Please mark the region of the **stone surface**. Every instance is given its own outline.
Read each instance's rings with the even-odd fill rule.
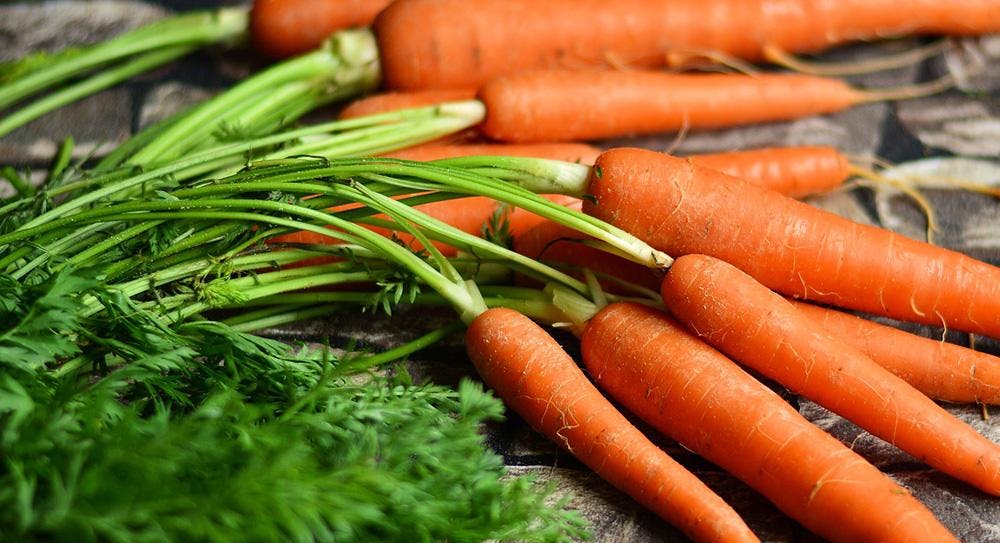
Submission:
[[[840,113],[790,122],[677,135],[617,139],[598,143],[603,146],[628,145],[687,153],[719,151],[781,145],[832,145],[866,160],[877,156],[903,163],[930,154],[962,154],[995,159],[999,153],[998,88],[1000,41],[995,37],[960,40],[945,57],[887,73],[851,77],[852,83],[865,88],[888,88],[951,72],[964,90],[899,104],[866,105]],[[102,143],[119,141],[130,132],[214,93],[249,72],[254,66],[239,54],[208,53],[200,55],[99,94],[0,139],[0,163],[36,166],[31,177],[39,182],[59,138],[72,134],[81,144],[80,153],[91,153]],[[575,459],[527,427],[519,417],[511,413],[505,422],[486,426],[487,441],[507,461],[513,475],[531,474],[557,485],[593,524],[596,541],[685,542],[684,536],[593,475]],[[931,508],[965,543],[1000,541],[1000,502],[925,467],[907,455],[817,405],[785,394],[804,415],[889,473]],[[205,7],[220,2],[170,1],[66,1],[0,5],[0,59],[13,58],[30,50],[48,50],[104,38],[163,15],[167,9]],[[401,308],[390,317],[377,313],[342,312],[311,322],[263,332],[292,342],[318,342],[370,350],[386,350],[455,319],[448,309]],[[993,262],[1000,262],[1000,203],[989,197],[936,186],[925,189],[942,225],[936,241]],[[668,439],[649,431],[650,438],[698,474],[738,510],[765,543],[806,542],[818,540],[752,490]],[[924,215],[899,193],[866,190],[838,191],[809,202],[859,222],[886,224],[909,236],[922,237],[926,223]],[[406,366],[416,378],[451,384],[476,376],[464,353],[459,333],[441,344],[411,357]],[[915,45],[915,40],[843,47],[822,57],[834,61],[876,57]],[[1000,442],[1000,423],[997,418],[985,419],[981,409],[972,405],[946,407],[995,441]],[[931,327],[905,326],[930,338],[942,333]],[[1000,353],[997,341],[979,341],[977,347]],[[948,341],[969,342],[965,334],[948,333]],[[558,336],[573,353],[577,349],[571,336]],[[986,174],[980,182],[1000,183]],[[977,177],[962,170],[960,177]],[[0,193],[10,188],[0,182]]]

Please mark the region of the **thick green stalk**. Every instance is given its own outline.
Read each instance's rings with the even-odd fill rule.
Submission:
[[[276,65],[244,81],[222,94],[198,106],[178,122],[169,127],[130,158],[129,163],[144,165],[167,162],[183,156],[200,143],[201,139],[192,136],[196,134],[210,134],[224,123],[239,119],[239,112],[234,106],[245,102],[248,98],[259,97],[266,102],[275,90],[289,84],[296,85],[309,82],[326,91],[325,97],[329,100],[355,95],[374,88],[378,82],[380,75],[374,36],[368,30],[343,31],[330,38],[321,49]]]

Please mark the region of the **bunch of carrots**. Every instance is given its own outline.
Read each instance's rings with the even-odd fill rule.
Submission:
[[[546,330],[513,308],[489,308],[446,269],[447,281],[425,276],[467,323],[466,350],[485,382],[529,423],[603,477],[697,541],[757,541],[756,537],[732,508],[628,421],[609,399],[748,484],[808,529],[832,541],[953,541],[957,539],[916,498],[853,451],[809,422],[747,369],[814,401],[929,465],[992,496],[1000,496],[1000,448],[934,402],[1000,404],[1000,359],[959,346],[920,338],[831,308],[838,308],[1000,338],[1000,269],[956,252],[848,221],[795,199],[835,189],[854,175],[874,177],[832,147],[772,149],[678,158],[637,148],[601,150],[580,140],[782,120],[836,111],[866,102],[914,97],[948,88],[948,80],[902,89],[858,90],[835,78],[803,74],[702,74],[665,72],[711,60],[729,63],[788,60],[791,54],[816,52],[843,42],[907,34],[967,35],[1000,32],[1000,2],[964,0],[947,4],[847,2],[716,2],[707,16],[705,2],[469,0],[417,0],[333,2],[258,0],[249,17],[254,46],[269,56],[298,54],[319,46],[334,31],[371,24],[384,94],[357,101],[341,111],[344,120],[416,106],[475,99],[485,107],[485,119],[470,133],[385,155],[386,171],[408,172],[410,161],[433,161],[445,176],[473,172],[508,184],[455,189],[469,196],[412,207],[361,191],[355,203],[382,212],[368,227],[443,260],[476,245],[451,229],[474,234],[500,212],[520,255],[560,265],[584,283],[590,309],[570,313],[569,328],[580,337],[586,375]],[[629,253],[579,225],[609,225],[639,240]],[[309,245],[328,241],[329,232],[315,228],[270,239],[270,243]],[[577,219],[564,222],[536,200],[521,208],[523,188],[543,195]],[[423,196],[443,189],[424,179],[414,187]],[[742,27],[748,19],[760,25],[753,33]]]

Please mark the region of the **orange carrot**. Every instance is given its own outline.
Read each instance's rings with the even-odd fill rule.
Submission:
[[[530,228],[514,236],[513,249],[523,255],[542,261],[547,261],[567,264],[588,269],[608,275],[639,286],[654,290],[658,288],[662,275],[646,267],[602,250],[580,243],[587,238],[571,228],[549,220],[542,220]],[[621,286],[609,281],[601,281],[602,287],[611,292],[618,293],[624,292]]]
[[[713,170],[694,166],[690,161],[640,149],[618,149],[605,152],[598,159],[586,191],[594,198],[583,205],[586,212],[624,229],[658,249],[676,256],[692,253],[708,254],[736,265],[772,289],[794,297],[896,318],[1000,337],[1000,269],[957,252],[916,241],[877,227],[862,225]]]
[[[339,115],[339,119],[346,119],[381,113],[385,113],[402,109],[426,106],[447,102],[474,99],[476,90],[459,88],[410,92],[389,92],[371,95],[355,100],[342,109]]]
[[[571,357],[539,326],[518,312],[508,309],[491,309],[481,314],[470,324],[466,336],[467,351],[484,381],[516,412],[532,427],[567,450],[609,482],[626,493],[697,541],[737,542],[758,540],[731,507],[693,475],[653,444],[618,412],[587,379]]]
[[[799,74],[683,74],[642,71],[587,71],[548,70],[517,73],[492,79],[479,88],[478,96],[489,112],[479,129],[491,139],[510,142],[585,140],[692,129],[714,128],[791,119],[839,111],[869,100],[869,94],[855,89],[838,79]]]
[[[710,154],[694,155],[689,157],[696,165],[721,171],[726,174],[781,193],[793,198],[801,198],[830,191],[842,185],[851,175],[852,167],[847,158],[835,148],[820,146],[804,146],[800,147],[778,147]]]
[[[696,338],[663,313],[641,305],[622,303],[608,305],[590,321],[582,337],[582,353],[587,369],[602,389],[653,427],[747,483],[804,526],[831,541],[931,542],[957,541],[918,500],[846,446],[804,419],[795,409],[716,350]]]
[[[977,0],[886,2],[851,0],[823,3],[807,0],[678,0],[667,3],[655,0],[422,0],[399,0],[380,13],[374,25],[379,42],[386,83],[393,89],[474,87],[497,75],[542,68],[663,67],[672,52],[711,51],[753,60],[761,59],[766,45],[790,52],[815,52],[839,43],[913,33],[952,34],[981,34],[1000,31],[1000,9],[995,2]]]
[[[817,322],[832,335],[864,353],[877,363],[898,376],[929,397],[938,400],[961,403],[1000,404],[1000,358],[944,341],[935,340],[913,334],[846,313],[801,302],[793,302],[796,308]]]
[[[339,30],[370,25],[378,13],[389,4],[392,0],[255,0],[250,14],[251,36],[256,50],[270,57],[277,58],[291,56],[317,48],[329,36]]]
[[[514,156],[543,158],[592,165],[602,150],[584,143],[569,142],[565,143],[545,142],[546,143],[524,144],[468,143],[456,144],[428,143],[387,153],[381,156],[411,160],[426,161],[469,156]]]
[[[678,258],[665,277],[661,289],[663,300],[670,312],[707,342],[735,360],[784,385],[794,392],[812,400],[943,472],[965,481],[992,495],[1000,495],[1000,447],[957,419],[931,400],[856,349],[837,339],[786,300],[732,265],[710,256],[691,254]]]

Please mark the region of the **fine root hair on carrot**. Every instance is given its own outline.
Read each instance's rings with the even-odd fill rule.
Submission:
[[[918,189],[916,185],[907,181],[883,175],[873,170],[858,166],[852,165],[850,169],[852,175],[860,179],[862,185],[868,184],[876,188],[887,186],[898,190],[910,198],[923,214],[926,220],[925,237],[926,243],[935,244],[935,235],[940,229],[933,206],[924,194]]]
[[[767,61],[796,72],[814,75],[829,76],[837,76],[858,75],[891,70],[915,65],[927,59],[944,53],[953,47],[953,43],[948,39],[942,39],[895,54],[888,54],[873,58],[846,62],[818,61],[810,61],[787,51],[776,45],[772,44],[763,46],[763,55]]]
[[[692,47],[683,49],[673,49],[666,54],[666,63],[672,72],[694,67],[703,68],[697,61],[702,60],[710,62],[710,66],[721,66],[729,69],[734,72],[750,75],[760,74],[760,69],[752,64],[722,51],[705,48],[696,48]]]
[[[858,89],[858,103],[868,103],[890,101],[899,101],[920,98],[930,96],[944,92],[953,88],[956,83],[954,76],[948,74],[931,81],[896,87],[880,89]]]
[[[686,138],[691,127],[690,118],[687,112],[685,110],[682,120],[681,125],[671,142],[668,145],[663,151],[664,153],[672,155],[680,146]]]

